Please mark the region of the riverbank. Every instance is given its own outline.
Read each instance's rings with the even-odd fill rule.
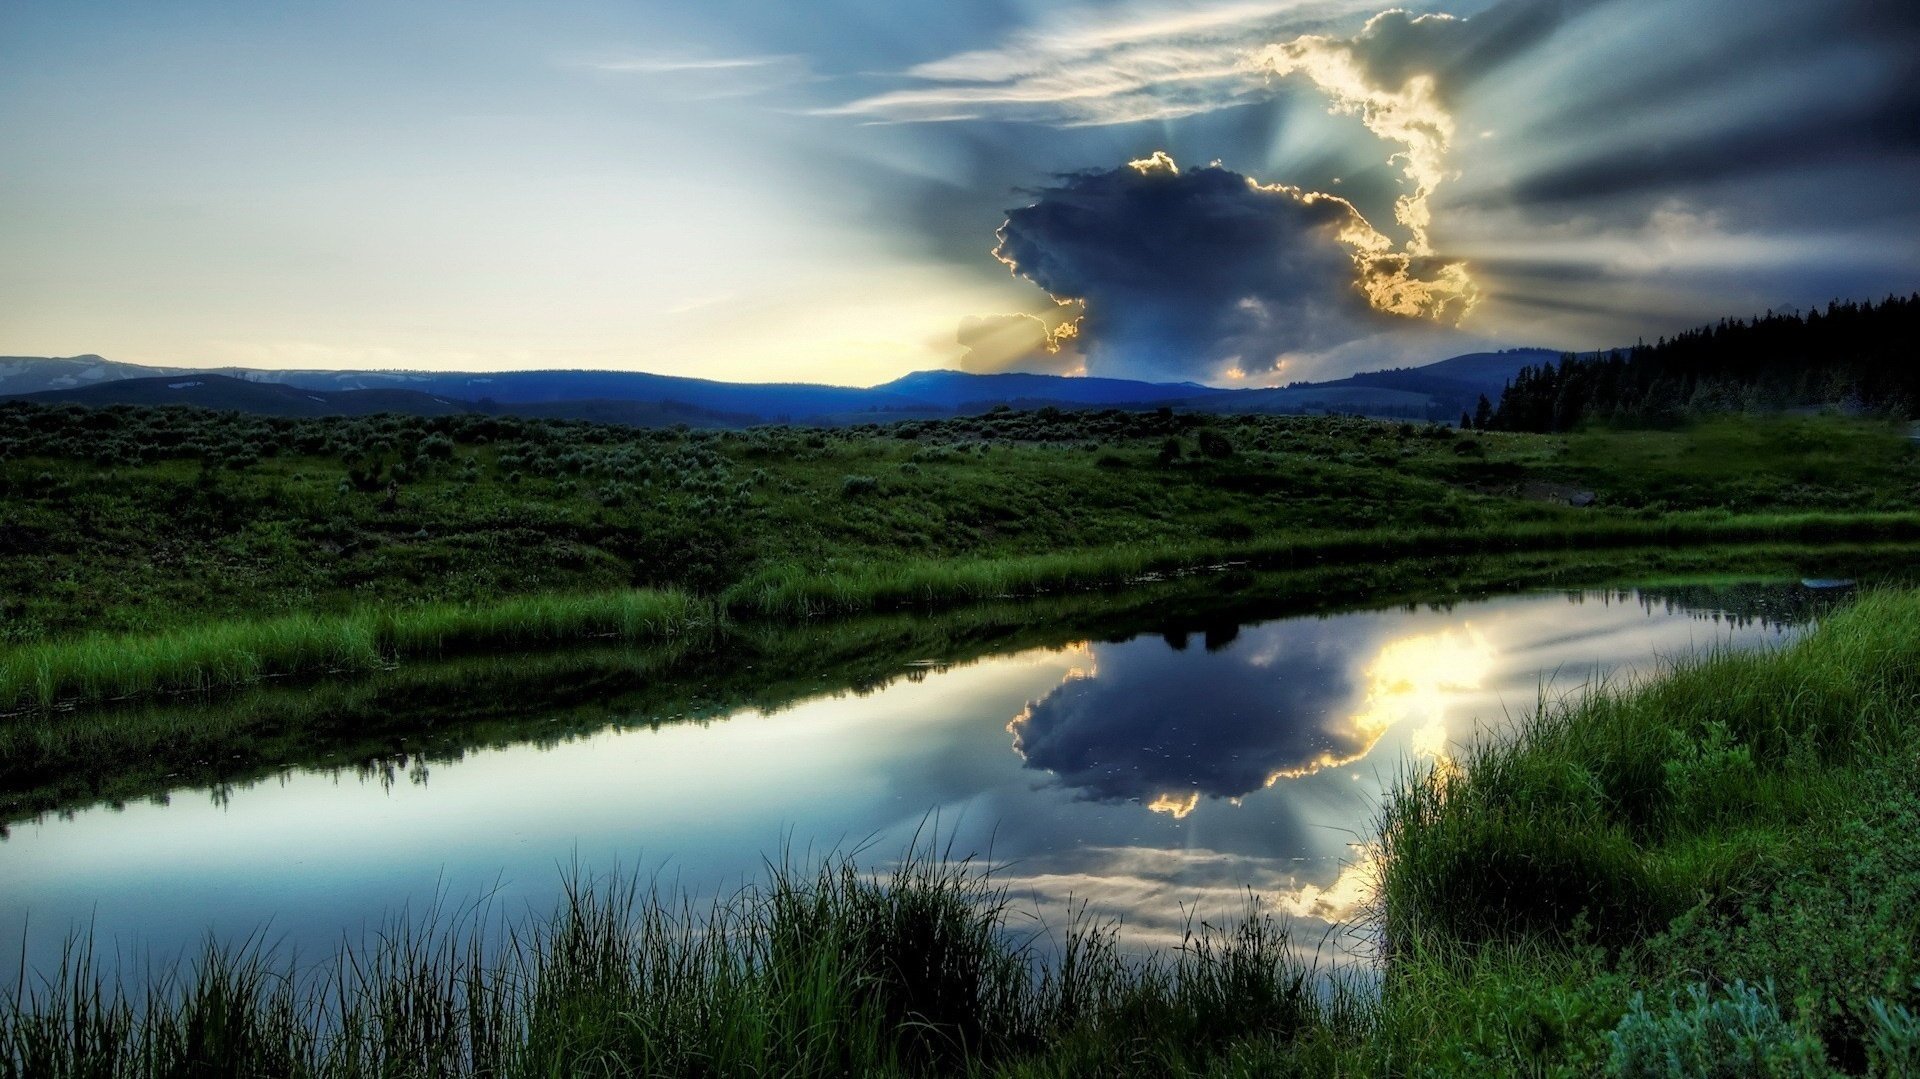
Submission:
[[[604,728],[778,708],[817,695],[880,686],[934,664],[956,664],[999,653],[1151,632],[1186,632],[1336,611],[1455,601],[1534,588],[1580,589],[1659,580],[1668,589],[1719,581],[1794,580],[1811,572],[1870,580],[1899,579],[1920,552],[1912,545],[1759,545],[1554,550],[1489,557],[1457,556],[1261,572],[1244,565],[1139,582],[1123,588],[984,600],[956,606],[801,619],[725,615],[686,597],[620,598],[560,609],[576,617],[514,618],[504,624],[510,636],[473,646],[447,632],[386,638],[417,643],[404,656],[366,645],[327,654],[363,664],[282,675],[262,673],[268,657],[251,650],[251,680],[209,690],[204,676],[181,679],[188,690],[48,709],[35,704],[0,718],[0,827],[43,813],[157,797],[179,788],[245,785],[291,769],[360,768],[386,760],[453,761],[473,749],[591,734]],[[126,678],[111,646],[80,653],[104,665],[103,679]],[[379,619],[358,622],[358,642],[381,639]],[[555,642],[557,629],[590,635]]]
[[[1920,594],[1884,591],[1866,596],[1781,653],[1701,658],[1646,686],[1609,689],[1539,715],[1515,740],[1470,752],[1458,765],[1415,774],[1389,803],[1382,830],[1385,866],[1378,906],[1389,962],[1383,1009],[1423,1015],[1439,1051],[1426,1059],[1459,1069],[1584,1074],[1634,1061],[1622,1074],[1661,1074],[1669,1050],[1700,1075],[1913,1074],[1920,1060],[1920,921],[1920,707]]]
[[[1512,739],[1408,775],[1385,809],[1374,923],[1385,959],[1373,994],[1354,984],[1322,986],[1290,945],[1285,924],[1261,918],[1197,934],[1184,949],[1154,958],[1128,957],[1096,926],[1058,927],[1045,953],[1022,950],[1035,932],[979,866],[940,864],[925,848],[897,874],[870,878],[843,864],[792,868],[710,912],[611,885],[577,886],[554,916],[515,922],[519,949],[476,952],[471,922],[414,928],[287,979],[284,956],[254,953],[184,971],[147,1006],[123,1003],[72,954],[66,976],[0,1018],[0,1075],[165,1074],[192,1053],[241,1073],[308,1074],[1013,1074],[1595,1075],[1716,1074],[1762,1075],[1902,1074],[1920,1061],[1920,950],[1912,915],[1920,889],[1920,593],[1871,593],[1779,652],[1695,658],[1650,684],[1617,687],[1541,712]]]
[[[1814,552],[1820,544],[1912,543],[1920,539],[1920,513],[1727,515],[1673,514],[1653,519],[1594,518],[1471,528],[1407,528],[1280,536],[1239,542],[1114,549],[993,560],[893,560],[842,572],[811,572],[795,567],[775,567],[722,593],[719,604],[731,616],[801,619],[880,610],[935,609],[986,599],[1116,587],[1169,576],[1239,565],[1265,571],[1366,565],[1424,558],[1696,547],[1703,545],[1804,545]]]
[[[508,596],[477,602],[363,606],[340,613],[304,613],[195,623],[143,633],[96,633],[0,646],[0,712],[61,707],[171,693],[227,689],[269,678],[363,672],[410,660],[603,640],[647,645],[759,622],[788,623],[903,610],[938,611],[978,602],[1127,589],[1176,577],[1241,568],[1259,571],[1319,571],[1427,559],[1697,549],[1701,547],[1803,547],[1806,562],[1818,563],[1820,545],[1898,547],[1920,543],[1920,513],[1768,515],[1681,514],[1653,520],[1597,518],[1576,522],[1471,529],[1405,529],[1313,534],[1237,542],[1112,548],[1020,558],[896,560],[845,571],[807,572],[790,566],[768,570],[711,598],[671,589],[618,589],[588,594]]]

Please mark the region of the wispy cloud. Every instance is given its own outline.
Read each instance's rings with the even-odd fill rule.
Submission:
[[[699,72],[755,70],[797,64],[801,58],[788,54],[756,56],[701,58],[658,56],[625,56],[582,62],[582,66],[609,72],[643,74],[667,74]]]
[[[1124,915],[1124,939],[1129,946],[1177,944],[1200,923],[1229,925],[1249,912],[1249,901],[1259,901],[1254,909],[1293,919],[1300,958],[1325,962],[1366,955],[1367,936],[1360,918],[1377,891],[1379,855],[1373,846],[1353,846],[1343,857],[1281,858],[1252,856],[1200,846],[1174,850],[1136,846],[1088,846],[1041,866],[1017,868],[995,876],[1016,897],[1030,897],[1046,921],[1077,908],[1082,900],[1092,901],[1087,911],[1097,918]],[[1316,954],[1314,929],[1336,926],[1343,931],[1326,941],[1333,949]]]
[[[1169,12],[1130,11],[1118,16],[1081,9],[1061,15],[1047,25],[1017,34],[997,48],[966,52],[913,66],[900,74],[910,84],[819,111],[825,114],[860,117],[879,122],[938,122],[990,118],[1082,126],[1174,119],[1262,98],[1274,93],[1255,51],[1279,38],[1324,27],[1331,20],[1376,6],[1345,0],[1245,0]]]
[[[1394,83],[1379,77],[1367,56],[1383,42],[1418,34],[1438,36],[1456,32],[1463,23],[1446,15],[1413,17],[1402,11],[1389,11],[1372,18],[1360,34],[1346,40],[1311,34],[1262,50],[1258,61],[1279,78],[1301,72],[1332,98],[1335,110],[1357,115],[1380,138],[1401,145],[1403,151],[1395,156],[1414,189],[1396,201],[1396,219],[1411,232],[1407,253],[1418,257],[1433,253],[1427,235],[1431,222],[1430,198],[1434,189],[1448,177],[1446,159],[1455,130],[1455,119],[1443,104],[1432,74],[1414,74]]]
[[[793,54],[721,56],[663,52],[612,52],[571,60],[567,66],[612,77],[628,77],[646,80],[652,88],[682,100],[706,100],[757,95],[810,80],[814,76],[806,58]]]

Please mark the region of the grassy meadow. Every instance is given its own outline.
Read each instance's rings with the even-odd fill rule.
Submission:
[[[384,665],[454,651],[600,638],[655,641],[727,620],[789,620],[1126,586],[1238,564],[1278,571],[1424,557],[1663,546],[1920,542],[1911,500],[1920,469],[1904,431],[1883,423],[1827,417],[1716,420],[1680,432],[1599,430],[1563,436],[1460,432],[1445,427],[1330,417],[1208,417],[1157,413],[1045,410],[834,429],[656,430],[482,416],[289,420],[182,409],[83,409],[4,403],[0,419],[0,711]]]
[[[267,948],[211,953],[130,993],[80,948],[0,1008],[0,1075],[872,1075],[1746,1076],[1911,1075],[1920,1065],[1920,734],[1920,593],[1875,592],[1780,652],[1698,657],[1645,684],[1607,688],[1540,712],[1513,738],[1404,777],[1381,818],[1378,892],[1369,920],[1382,949],[1377,981],[1323,978],[1291,948],[1286,927],[1253,907],[1238,923],[1198,927],[1175,952],[1129,956],[1108,927],[1083,921],[1045,931],[1024,919],[986,866],[947,862],[931,844],[873,875],[840,858],[812,867],[779,861],[766,883],[700,909],[620,882],[576,882],[554,915],[500,924],[484,912],[398,926],[317,967],[299,968]]]

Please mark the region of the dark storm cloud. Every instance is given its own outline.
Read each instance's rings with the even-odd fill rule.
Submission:
[[[1232,368],[1249,375],[1270,371],[1285,352],[1328,347],[1383,328],[1395,320],[1370,306],[1368,290],[1398,288],[1409,305],[1446,304],[1449,297],[1426,295],[1447,268],[1437,261],[1408,260],[1385,249],[1384,242],[1344,199],[1253,182],[1220,166],[1181,171],[1164,155],[1111,170],[1076,174],[1034,194],[1033,204],[1009,212],[996,254],[1012,268],[1059,299],[1080,299],[1087,309],[1079,334],[1095,373],[1161,377],[1215,377]]]
[[[1506,200],[1560,212],[1583,202],[1671,198],[1711,184],[1744,183],[1815,167],[1852,167],[1860,186],[1911,184],[1920,155],[1920,6],[1891,0],[1756,5],[1710,0],[1670,6],[1653,17],[1642,0],[1612,0],[1602,14],[1637,19],[1664,32],[1662,41],[1629,64],[1617,46],[1580,51],[1572,41],[1540,60],[1559,63],[1575,92],[1530,120],[1525,132],[1564,139],[1567,132],[1606,132],[1518,176],[1510,191],[1481,193],[1478,202]],[[1777,219],[1789,207],[1766,208]]]
[[[1387,270],[1432,279],[1437,261],[1472,277],[1486,301],[1459,327],[1498,341],[1580,348],[1607,346],[1766,306],[1909,290],[1920,282],[1920,155],[1920,5],[1904,0],[1477,0],[1409,4],[1415,11],[1332,1],[1308,3],[1036,7],[1009,33],[903,64],[837,112],[880,121],[945,148],[940,167],[900,180],[894,197],[939,258],[976,261],[984,197],[1047,175],[1070,175],[1042,193],[1023,240],[1004,249],[1026,277],[1089,303],[1082,350],[1093,373],[1215,378],[1235,368],[1257,377],[1285,353],[1290,378],[1445,356],[1447,334],[1361,309],[1334,270],[1342,245],[1326,240],[1325,205],[1269,212],[1243,250],[1219,238],[1231,227],[1202,214],[1191,253],[1175,228],[1148,238],[1115,185],[1134,178],[1120,171],[1077,173],[1165,149],[1188,164],[1222,158],[1230,169],[1297,192],[1336,192],[1391,242]],[[1195,200],[1269,208],[1281,199],[1238,192]],[[1395,291],[1372,296],[1374,308],[1394,311]],[[1068,209],[1084,227],[1085,240],[1067,234]],[[1145,261],[1128,271],[1118,264],[1130,250]]]
[[[1727,179],[1748,179],[1767,172],[1794,170],[1816,164],[1852,163],[1871,166],[1896,153],[1920,156],[1920,85],[1888,90],[1891,98],[1877,109],[1840,104],[1800,109],[1791,115],[1760,118],[1742,127],[1616,149],[1556,165],[1522,179],[1510,195],[1522,203],[1562,204],[1639,193],[1661,194]]]
[[[1095,801],[1149,801],[1164,796],[1238,797],[1263,788],[1276,773],[1303,771],[1365,751],[1370,741],[1347,720],[1359,697],[1347,669],[1353,642],[1328,633],[1324,623],[1267,626],[1236,642],[1216,634],[1211,652],[1173,649],[1165,641],[1146,638],[1118,645],[1094,645],[1097,673],[1063,683],[1014,724],[1015,745],[1030,767],[1048,770]]]
[[[1521,114],[1528,134],[1562,138],[1594,132],[1591,149],[1524,174],[1508,194],[1523,202],[1579,200],[1637,190],[1663,191],[1728,175],[1746,176],[1838,158],[1882,159],[1920,149],[1920,6],[1898,0],[1851,0],[1756,5],[1719,0],[1653,4],[1650,0],[1506,0],[1468,18],[1385,10],[1349,39],[1307,35],[1269,50],[1267,56],[1348,56],[1370,86],[1390,94],[1426,78],[1449,111],[1463,107]],[[1546,102],[1502,102],[1508,66],[1562,75]]]

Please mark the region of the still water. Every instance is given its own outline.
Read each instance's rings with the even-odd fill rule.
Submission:
[[[1762,648],[1799,634],[1807,607],[1784,585],[1772,605],[1750,588],[1731,601],[1630,591],[1528,594],[1436,607],[1355,612],[1012,652],[952,666],[930,663],[875,689],[821,694],[772,711],[747,709],[702,722],[605,731],[550,744],[474,750],[457,760],[399,773],[293,771],[239,789],[174,791],[168,799],[16,823],[0,845],[0,961],[51,960],[71,933],[92,927],[97,951],[143,962],[251,936],[310,957],[381,927],[398,914],[490,897],[495,911],[549,911],[568,872],[637,874],[700,895],[763,876],[765,857],[867,846],[863,864],[882,865],[930,823],[954,853],[988,853],[1016,894],[1046,912],[1071,898],[1122,920],[1135,940],[1175,937],[1188,917],[1239,910],[1249,888],[1311,927],[1350,918],[1365,889],[1369,835],[1382,792],[1408,762],[1443,760],[1549,698],[1574,693],[1599,678],[1626,679],[1701,648]]]

